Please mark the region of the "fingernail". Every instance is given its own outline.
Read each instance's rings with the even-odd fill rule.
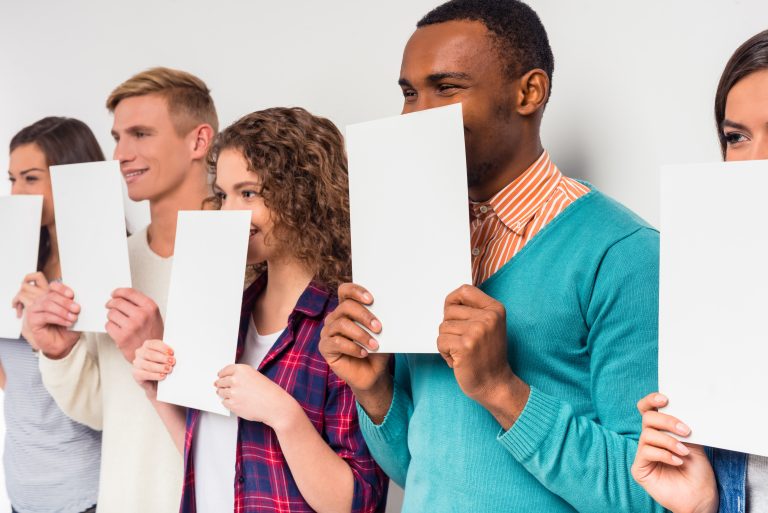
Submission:
[[[172,349],[170,348],[169,348],[166,350],[166,354],[171,355],[175,354],[174,353]]]
[[[675,465],[681,465],[683,464],[683,460],[676,456],[672,456],[672,460]]]
[[[72,303],[69,308],[70,311],[72,312],[76,312],[77,310],[77,305],[74,303]]]
[[[166,365],[165,368],[166,373],[170,372],[171,368],[169,365]]]
[[[68,313],[67,315],[68,319],[73,320],[77,317],[72,313]]]
[[[661,404],[665,403],[668,399],[664,395],[660,394],[656,394],[654,398],[654,402],[657,404]]]
[[[375,339],[371,338],[372,339],[369,339],[368,345],[371,349],[375,350],[379,348],[379,344],[378,343]]]
[[[372,299],[371,295],[367,292],[366,292],[364,293],[363,294],[363,299],[368,303],[369,303],[373,300]]]
[[[378,331],[381,329],[381,324],[377,319],[373,319],[370,324],[373,330]]]
[[[368,354],[368,353],[365,349],[361,349],[360,351],[360,355],[363,357],[367,356]]]
[[[169,357],[168,359],[168,363],[170,364],[174,364],[175,360],[173,357]]]
[[[684,455],[688,455],[691,451],[682,443],[678,442],[676,446],[677,449],[680,454]]]
[[[677,423],[675,427],[676,431],[681,435],[688,435],[691,431],[689,427],[682,423]]]

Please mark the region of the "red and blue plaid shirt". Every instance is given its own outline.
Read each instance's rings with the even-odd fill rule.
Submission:
[[[388,479],[369,453],[359,428],[354,396],[349,387],[332,372],[318,350],[319,336],[325,317],[338,305],[338,300],[312,282],[303,293],[288,320],[287,326],[257,369],[282,387],[300,403],[311,422],[326,442],[350,467],[354,476],[353,513],[384,512]],[[249,512],[303,513],[313,511],[298,489],[273,430],[263,423],[239,419],[235,481],[234,513]],[[186,424],[185,449],[185,477],[181,506],[181,513],[195,513],[195,472],[192,454],[192,441],[200,414],[199,410],[189,409]],[[249,321],[257,297],[264,289],[267,279],[265,272],[244,293],[236,357],[238,362],[243,352]]]

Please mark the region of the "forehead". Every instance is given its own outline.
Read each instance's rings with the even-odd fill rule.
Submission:
[[[29,143],[17,147],[11,152],[9,166],[11,171],[20,171],[33,168],[45,169],[48,167],[46,157],[42,150],[34,143]]]
[[[248,166],[248,163],[241,151],[233,148],[225,148],[219,155],[216,162],[216,185],[224,189],[237,183],[245,181],[260,183],[261,180],[259,174],[251,171]]]
[[[737,121],[736,118],[753,117],[762,119],[762,123],[768,123],[768,69],[764,69],[750,74],[740,80],[732,87],[727,96],[725,113],[727,118],[733,121]]]
[[[473,72],[487,71],[489,67],[501,68],[501,62],[493,44],[492,35],[480,21],[466,21],[462,20],[433,24],[417,29],[408,41],[404,51],[401,72],[404,78],[416,78],[420,75],[450,71]]]
[[[115,108],[114,115],[113,129],[117,130],[124,129],[134,126],[150,126],[157,127],[170,126],[171,122],[167,100],[159,94],[149,94],[147,95],[129,97],[121,100]]]

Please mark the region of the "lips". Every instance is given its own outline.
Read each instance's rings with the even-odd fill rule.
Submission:
[[[127,185],[135,181],[149,169],[143,168],[141,169],[135,169],[127,170],[123,171],[123,175]]]

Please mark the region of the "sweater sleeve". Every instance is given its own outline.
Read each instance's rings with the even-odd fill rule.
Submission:
[[[657,231],[643,228],[614,243],[605,254],[596,274],[594,285],[585,313],[588,334],[586,342],[590,357],[590,388],[594,417],[577,416],[570,404],[532,386],[528,402],[515,424],[506,432],[499,435],[498,440],[523,466],[545,486],[578,510],[592,513],[626,511],[637,513],[664,511],[633,479],[630,473],[641,428],[641,418],[635,407],[637,400],[657,388],[658,280],[659,239]]]
[[[410,391],[410,380],[406,355],[397,354],[395,358],[395,366],[393,400],[383,422],[378,425],[373,423],[358,402],[357,407],[361,430],[371,453],[376,461],[391,479],[401,487],[405,487],[405,483],[410,460],[410,454],[407,443],[408,435],[408,426],[413,410],[413,404]]]
[[[102,430],[102,402],[100,376],[95,334],[89,333],[84,333],[66,357],[58,360],[49,359],[41,352],[39,358],[39,367],[41,372],[43,383],[61,410],[72,419],[96,430]]]

